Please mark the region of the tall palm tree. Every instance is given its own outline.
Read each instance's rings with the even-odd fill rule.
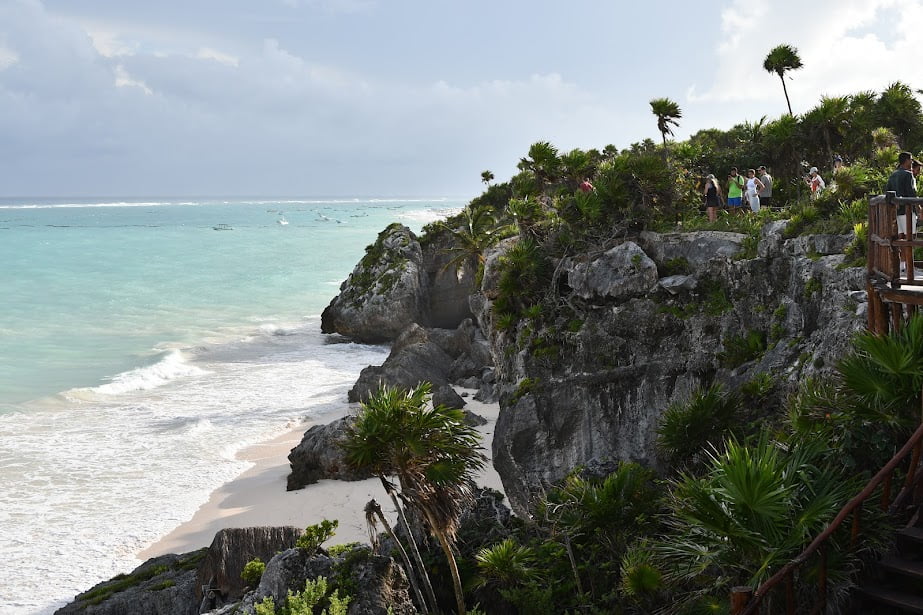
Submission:
[[[663,157],[666,159],[666,135],[674,136],[671,126],[679,126],[678,121],[682,116],[681,109],[677,103],[668,98],[658,98],[650,101],[653,114],[658,118],[657,125],[662,137],[664,149]]]
[[[490,182],[495,179],[494,175],[490,170],[486,170],[481,173],[481,181],[490,187]]]
[[[453,549],[463,507],[472,499],[473,477],[484,466],[485,458],[480,451],[480,434],[472,427],[465,424],[463,411],[430,404],[431,384],[422,382],[418,387],[407,391],[385,386],[371,396],[362,408],[355,422],[348,432],[343,445],[348,463],[357,468],[369,469],[378,475],[388,490],[388,476],[396,476],[400,485],[400,498],[420,513],[429,531],[443,550],[453,582],[459,615],[466,613],[462,584]]]
[[[790,116],[793,115],[787,90],[785,83],[784,76],[787,71],[800,69],[803,65],[796,48],[786,44],[781,44],[772,49],[766,57],[763,64],[764,69],[768,72],[777,74],[782,82],[784,92]]]

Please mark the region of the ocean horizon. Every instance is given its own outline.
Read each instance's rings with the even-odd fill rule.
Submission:
[[[320,334],[320,313],[380,231],[394,221],[415,230],[464,206],[462,199],[326,198],[0,197],[0,284],[6,300],[0,304],[0,482],[0,556],[12,572],[0,587],[0,612],[13,615],[44,615],[71,600],[76,593],[139,564],[136,554],[191,517],[212,491],[249,467],[235,457],[243,448],[346,408],[346,393],[364,366],[383,362],[388,349]]]

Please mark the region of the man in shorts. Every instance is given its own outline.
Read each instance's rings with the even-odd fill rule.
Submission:
[[[734,210],[741,211],[743,188],[745,184],[744,178],[738,174],[738,169],[732,166],[728,178],[729,180],[727,194],[727,204],[730,209]]]

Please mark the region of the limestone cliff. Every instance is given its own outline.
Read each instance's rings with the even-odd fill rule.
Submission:
[[[865,321],[864,269],[842,267],[849,237],[823,236],[783,239],[784,222],[765,227],[754,258],[742,258],[748,238],[736,233],[707,232],[667,234],[644,233],[602,252],[556,262],[562,302],[578,315],[566,321],[524,319],[503,332],[492,324],[491,298],[497,294],[495,268],[508,244],[489,256],[481,292],[471,300],[491,342],[501,389],[501,411],[494,435],[493,460],[514,510],[525,512],[545,486],[564,477],[575,466],[594,461],[633,460],[657,467],[656,431],[661,414],[671,403],[686,400],[696,388],[717,381],[737,386],[765,373],[782,393],[801,379],[828,371]]]
[[[458,303],[458,293],[467,291],[468,305],[489,345],[495,369],[484,371],[500,392],[501,410],[492,445],[494,462],[513,509],[524,514],[538,493],[579,465],[628,459],[659,467],[655,433],[662,413],[674,402],[685,401],[698,388],[716,382],[735,387],[759,377],[769,381],[777,399],[791,391],[799,380],[830,371],[865,321],[864,269],[845,267],[843,251],[852,237],[832,235],[785,237],[786,222],[775,222],[764,227],[758,243],[744,234],[712,231],[663,234],[646,232],[614,241],[593,252],[568,256],[550,263],[555,273],[549,286],[556,309],[543,302],[540,314],[523,312],[517,321],[498,322],[493,304],[501,292],[501,262],[518,238],[506,239],[484,255],[485,266],[479,289],[471,286],[470,279],[436,288],[434,273],[448,268],[431,266],[426,281],[418,284],[413,304],[428,306]],[[450,236],[427,243],[430,263],[453,253]],[[351,296],[361,312],[366,306],[352,287],[355,271],[332,306]],[[386,328],[396,330],[418,321],[399,311]],[[460,309],[444,326],[468,312]],[[433,310],[429,306],[419,312],[428,318]]]

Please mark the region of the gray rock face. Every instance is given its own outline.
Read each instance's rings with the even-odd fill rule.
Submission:
[[[436,343],[430,339],[429,331],[413,323],[405,330],[394,344],[388,357],[382,366],[370,366],[362,370],[356,383],[348,394],[349,400],[363,402],[383,385],[396,386],[407,389],[415,387],[425,380],[431,383],[434,403],[460,408],[464,405],[464,401],[456,394],[449,384],[447,377],[454,360]]]
[[[206,586],[215,590],[215,606],[239,599],[247,586],[241,575],[246,564],[257,557],[267,563],[278,551],[292,548],[304,530],[294,527],[252,527],[220,530],[215,536],[198,571],[196,581],[196,600],[203,601],[202,586]]]
[[[203,548],[199,551],[180,555],[170,554],[148,560],[128,574],[104,582],[77,596],[73,602],[56,611],[56,615],[195,615],[200,611],[195,595],[196,587],[196,569],[205,552]]]
[[[859,293],[865,286],[863,269],[841,269],[843,254],[820,256],[817,242],[783,240],[780,226],[764,236],[756,250],[765,257],[735,261],[745,237],[734,233],[642,234],[640,242],[649,258],[664,270],[683,264],[688,279],[679,284],[653,284],[645,293],[621,295],[592,291],[592,300],[580,285],[564,300],[581,310],[578,331],[554,331],[559,349],[556,361],[538,360],[529,352],[529,335],[549,335],[541,330],[490,332],[502,407],[494,435],[493,460],[514,511],[524,515],[544,486],[563,478],[573,467],[595,460],[630,460],[657,466],[656,431],[662,413],[671,403],[685,401],[696,388],[718,381],[734,387],[767,372],[782,390],[792,390],[803,378],[827,374],[849,346],[851,335],[865,326]],[[760,355],[740,365],[725,366],[718,355],[752,330],[762,333],[768,342]],[[492,278],[485,275],[481,297],[472,301],[486,330],[491,317]],[[818,239],[826,249],[848,244],[846,240]],[[584,264],[585,271],[605,268],[606,258]],[[812,246],[810,258],[803,256],[805,244]],[[559,266],[570,275],[566,262]]]
[[[360,342],[375,343],[393,340],[410,323],[429,324],[428,276],[424,267],[422,249],[415,235],[405,226],[393,223],[381,233],[375,243],[367,249],[366,254],[340,288],[340,294],[335,297],[322,314],[322,333],[339,333]]]
[[[698,269],[714,259],[731,259],[739,253],[746,238],[744,234],[713,231],[699,231],[688,233],[676,233],[662,234],[650,232],[641,232],[639,239],[640,246],[659,265],[682,259]]]
[[[278,607],[283,603],[289,591],[297,592],[303,590],[307,579],[315,580],[322,576],[328,579],[328,584],[332,585],[348,580],[341,577],[347,575],[350,586],[357,588],[348,608],[349,615],[385,615],[390,612],[396,615],[412,615],[416,612],[409,595],[409,584],[403,571],[390,557],[372,554],[366,547],[360,547],[349,554],[352,564],[348,568],[343,566],[346,557],[332,558],[322,555],[312,555],[301,549],[292,549],[279,553],[268,562],[258,587],[238,602],[209,612],[213,615],[253,615],[255,611],[254,605],[271,596]]]
[[[566,264],[568,283],[576,295],[584,299],[599,297],[622,299],[643,294],[650,290],[657,282],[657,265],[641,249],[637,244],[628,241],[605,252],[601,257],[587,262]]]
[[[432,327],[447,329],[455,329],[463,320],[474,317],[468,305],[468,298],[476,289],[475,281],[477,264],[471,260],[456,261],[460,254],[452,237],[447,231],[436,235],[423,249],[424,268],[428,277],[430,323]]]
[[[297,490],[323,479],[335,479],[349,481],[362,480],[373,476],[367,472],[359,472],[351,468],[345,461],[345,455],[339,444],[345,436],[348,426],[354,419],[348,416],[336,420],[328,424],[312,426],[304,435],[301,442],[288,455],[291,471],[287,479],[287,490]]]
[[[437,329],[427,329],[415,324],[410,325],[394,343],[388,358],[381,366],[371,366],[363,369],[356,383],[349,393],[349,401],[364,401],[383,384],[405,388],[412,388],[424,381],[431,382],[433,389],[433,403],[460,408],[466,403],[452,388],[451,383],[482,376],[492,363],[490,345],[471,320],[467,318],[455,330]]]

